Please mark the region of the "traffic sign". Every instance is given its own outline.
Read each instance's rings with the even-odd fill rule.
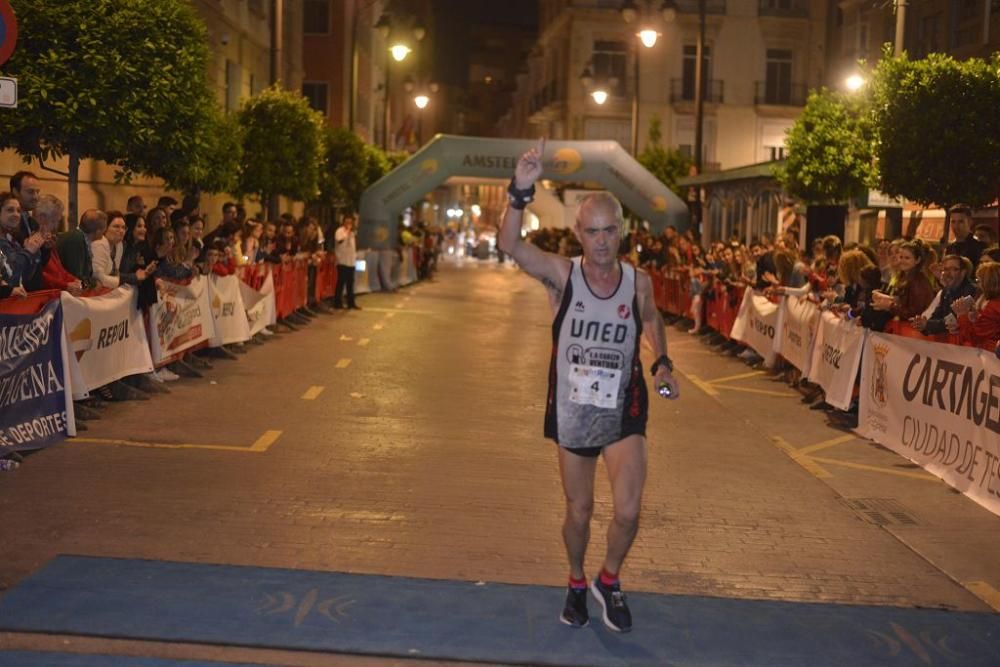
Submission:
[[[17,108],[17,103],[18,99],[17,92],[17,79],[9,77],[0,77],[0,108]]]
[[[0,65],[2,65],[10,58],[14,51],[16,45],[18,33],[16,19],[11,6],[9,0],[0,0]]]

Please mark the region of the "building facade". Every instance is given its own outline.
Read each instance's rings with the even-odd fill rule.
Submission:
[[[539,37],[525,70],[519,76],[511,110],[500,121],[502,136],[546,136],[556,139],[613,139],[630,149],[632,141],[632,104],[638,98],[638,151],[646,144],[651,118],[660,117],[663,144],[693,155],[695,140],[695,51],[699,22],[697,0],[678,0],[672,21],[665,20],[658,2],[638,2],[638,20],[626,24],[621,13],[621,2],[605,0],[541,0]],[[782,158],[785,132],[802,110],[808,91],[824,82],[828,5],[822,0],[706,0],[705,45],[703,56],[703,161],[706,172]],[[660,34],[652,48],[643,47],[635,33],[648,26]],[[609,94],[606,103],[598,105],[590,93],[599,86]]]

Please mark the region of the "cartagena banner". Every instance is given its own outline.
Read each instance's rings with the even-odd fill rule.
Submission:
[[[148,319],[150,348],[153,364],[158,365],[168,361],[176,355],[192,348],[210,339],[214,334],[214,324],[209,297],[208,278],[199,276],[186,285],[165,282],[166,288],[159,292],[157,303],[151,306]]]
[[[867,330],[841,318],[828,311],[822,313],[813,348],[808,379],[822,387],[825,393],[825,402],[841,410],[846,410],[850,408],[855,382],[860,365]]]
[[[993,353],[982,350],[871,332],[866,345],[863,364],[858,432],[920,465],[995,514],[1000,515],[1000,362]]]
[[[68,435],[75,435],[73,406],[67,370],[67,350],[63,333],[62,310],[59,300],[54,300],[36,315],[0,315],[0,455],[14,451],[46,447],[59,441]]]
[[[214,274],[209,277],[211,310],[214,323],[214,334],[210,340],[210,345],[214,347],[226,344],[244,342],[250,338],[250,330],[246,310],[241,294],[240,286],[242,282],[236,275],[220,276]]]
[[[742,341],[764,358],[766,366],[771,367],[774,363],[776,355],[775,350],[775,337],[779,324],[779,310],[778,306],[762,295],[754,292],[751,288],[747,288],[738,314],[730,335],[733,339]]]
[[[238,283],[246,311],[246,315],[248,323],[250,336],[255,335],[267,326],[276,324],[276,307],[273,273],[269,271],[259,291],[254,289],[242,281]]]
[[[806,298],[789,295],[782,300],[781,307],[779,333],[776,343],[776,352],[807,376],[810,370],[813,345],[820,318],[820,310],[817,304]]]
[[[137,291],[129,286],[121,286],[102,296],[77,298],[64,291],[60,296],[63,309],[64,326],[71,355],[69,361],[73,396],[77,399],[85,398],[90,391],[126,376],[151,372],[153,367],[142,317],[137,308]]]

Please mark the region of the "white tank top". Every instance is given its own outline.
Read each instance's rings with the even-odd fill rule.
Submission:
[[[644,435],[648,401],[639,358],[639,342],[642,331],[636,294],[636,275],[634,266],[620,263],[620,279],[617,289],[607,298],[596,296],[588,285],[582,269],[582,257],[572,259],[570,273],[553,326],[553,354],[550,369],[545,428],[545,435],[569,449],[603,447],[632,434]]]

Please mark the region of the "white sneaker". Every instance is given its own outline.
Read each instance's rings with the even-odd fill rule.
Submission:
[[[159,383],[163,383],[164,381],[155,371],[145,374],[145,377],[151,380]]]
[[[265,327],[265,328],[261,329],[260,334],[270,337],[275,335],[275,333],[269,329]]]
[[[181,377],[165,367],[158,370],[157,373],[162,380],[162,381],[169,382],[177,380]]]

